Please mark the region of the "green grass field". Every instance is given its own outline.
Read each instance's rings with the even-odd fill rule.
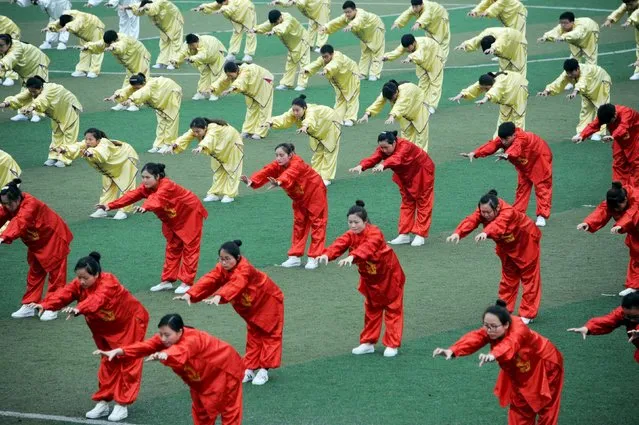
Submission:
[[[237,201],[229,205],[209,204],[199,275],[214,267],[219,245],[229,239],[243,239],[243,255],[274,278],[286,295],[286,318],[283,367],[271,373],[271,381],[265,387],[244,386],[244,424],[303,425],[461,424],[472,425],[506,423],[506,414],[491,392],[499,368],[493,364],[478,369],[476,356],[448,362],[430,357],[435,346],[448,346],[464,332],[479,326],[483,308],[495,301],[500,268],[491,241],[478,246],[469,238],[456,246],[445,245],[445,238],[488,189],[496,188],[504,198],[512,202],[517,177],[512,165],[485,160],[470,163],[456,155],[480,145],[493,134],[498,111],[497,105],[454,104],[446,100],[496,66],[480,53],[451,52],[446,70],[442,102],[430,126],[430,153],[437,165],[436,196],[431,235],[423,248],[400,247],[396,249],[407,276],[405,299],[405,334],[399,357],[388,360],[377,354],[355,358],[349,352],[357,343],[363,319],[363,299],[356,290],[358,276],[355,269],[339,269],[334,263],[315,271],[287,270],[275,266],[286,258],[291,228],[290,200],[280,191],[250,191],[243,187]],[[555,156],[553,214],[543,231],[542,252],[543,298],[541,314],[531,327],[551,339],[564,354],[566,373],[560,423],[565,425],[635,423],[636,415],[628,405],[635,365],[623,332],[585,340],[564,330],[617,307],[619,299],[600,296],[622,290],[628,258],[622,236],[581,234],[574,228],[604,196],[610,184],[611,146],[594,142],[572,145],[580,100],[568,101],[564,96],[542,99],[530,96],[526,129],[538,133],[551,145]],[[162,314],[178,311],[189,323],[231,343],[243,354],[246,326],[230,306],[214,307],[173,302],[171,293],[149,293],[148,288],[158,282],[165,247],[158,219],[146,214],[120,222],[89,219],[100,192],[100,176],[80,159],[67,169],[42,168],[50,138],[49,119],[38,124],[9,122],[12,111],[0,112],[0,148],[10,153],[23,168],[23,189],[48,203],[67,220],[75,236],[68,266],[93,249],[103,253],[103,268],[115,274],[151,312],[150,336]],[[22,242],[0,247],[2,296],[0,300],[0,415],[6,411],[81,418],[93,405],[90,396],[96,388],[97,359],[91,356],[94,345],[83,318],[43,323],[37,320],[12,320],[9,315],[19,307],[27,273],[26,250]],[[123,77],[120,65],[106,54],[102,74],[97,80],[70,78],[78,52],[49,50],[52,80],[75,92],[84,107],[80,128],[99,127],[112,137],[132,143],[144,161],[166,162],[169,176],[203,197],[212,180],[207,158],[186,154],[162,158],[146,153],[155,135],[155,112],[146,108],[137,113],[113,112],[101,100],[120,86]],[[344,129],[336,181],[329,189],[329,241],[346,230],[345,213],[357,198],[365,200],[371,219],[390,238],[395,236],[400,196],[390,174],[352,176],[346,171],[376,147],[376,134],[384,128],[385,112],[367,124]],[[529,92],[536,93],[560,73],[569,48],[562,44],[537,44],[534,40],[556,23],[558,15],[566,9],[601,22],[620,1],[528,0]],[[126,422],[137,424],[191,424],[189,392],[183,383],[166,367],[149,363],[145,368],[141,393]],[[613,77],[612,102],[636,107],[639,82],[628,81],[634,56],[634,32],[617,27],[601,30],[599,63]],[[193,68],[186,66],[170,74],[184,89],[180,128],[183,132],[195,116],[222,117],[239,129],[246,109],[241,95],[212,102],[190,100],[198,79]],[[272,159],[274,145],[291,140],[305,160],[311,160],[307,139],[290,131],[272,132],[265,141],[246,141],[245,173],[251,173]],[[452,47],[499,21],[465,17],[473,1],[445,5],[451,10]],[[23,29],[23,39],[39,46],[46,17],[36,6],[24,9],[2,2],[0,13],[11,17]],[[176,0],[186,19],[185,32],[212,32],[228,44],[230,24],[222,18],[187,11],[199,2]],[[380,82],[362,81],[361,112],[374,100],[387,78],[415,80],[414,68],[396,62],[387,65]],[[256,63],[282,75],[286,51],[277,38],[259,37]],[[387,29],[409,1],[368,1],[359,6],[384,16]],[[311,78],[307,101],[333,106],[333,90],[322,77]],[[359,58],[359,42],[350,34],[336,33],[329,42],[352,57]],[[141,37],[151,37],[145,43],[156,58],[158,31],[143,17]],[[275,92],[274,115],[287,110],[295,92]],[[109,28],[118,28],[114,11],[100,7],[89,10],[101,17]],[[40,424],[48,421],[1,416],[1,424]],[[394,48],[405,31],[387,31],[387,50]],[[265,20],[269,5],[258,2],[258,21]],[[18,92],[17,86],[0,89],[1,97]],[[333,3],[331,17],[341,12],[341,1]],[[534,216],[534,199],[528,215]]]

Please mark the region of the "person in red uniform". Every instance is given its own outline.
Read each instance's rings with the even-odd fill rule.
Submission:
[[[498,362],[500,370],[494,391],[502,407],[509,406],[508,425],[557,425],[559,415],[564,372],[562,354],[548,339],[531,330],[516,316],[511,316],[505,307],[506,303],[499,300],[496,305],[488,307],[483,316],[483,325],[481,329],[472,331],[463,336],[453,345],[447,349],[435,348],[432,357],[443,356],[448,360],[452,358],[470,355],[476,352],[486,345],[490,344],[490,353],[479,355],[479,366],[489,362]]]
[[[457,227],[453,234],[447,238],[447,242],[458,243],[460,239],[466,236],[481,224],[484,230],[475,237],[475,242],[481,242],[489,238],[494,240],[496,244],[496,253],[502,264],[502,276],[500,281],[498,294],[499,298],[506,301],[509,312],[514,311],[520,281],[523,286],[523,294],[518,313],[525,324],[529,323],[537,316],[541,299],[540,252],[541,232],[525,214],[515,209],[502,199],[498,198],[496,190],[491,190],[481,198],[474,213],[465,218]]]
[[[288,259],[280,265],[287,268],[301,266],[301,258],[304,254],[308,237],[310,232],[311,242],[309,248],[306,269],[315,269],[319,266],[317,258],[321,255],[324,249],[328,216],[328,206],[325,186],[321,177],[315,170],[296,154],[294,145],[290,143],[281,143],[275,149],[275,160],[249,177],[241,175],[241,180],[254,190],[268,183],[270,188],[281,187],[292,200],[293,216],[294,222],[291,247],[288,252]]]
[[[80,259],[75,267],[76,278],[67,285],[55,292],[48,295],[42,303],[34,303],[29,306],[40,311],[47,310],[57,310],[65,306],[62,312],[69,314],[68,318],[74,316],[83,315],[99,350],[109,350],[125,345],[143,341],[148,327],[149,315],[144,307],[119,281],[113,274],[102,271],[99,252],[92,252],[86,257]],[[109,362],[103,357],[98,372],[98,389],[91,398],[97,402],[96,406],[86,414],[86,418],[93,419],[108,416],[108,421],[120,421],[128,416],[127,406],[135,402],[140,389],[143,365],[143,359],[117,359]],[[109,403],[115,401],[114,410],[109,414]],[[66,307],[74,301],[79,303],[74,307]]]
[[[606,195],[606,200],[600,203],[598,207],[581,223],[577,226],[578,230],[587,231],[591,233],[597,232],[607,224],[611,218],[615,218],[615,224],[611,229],[612,234],[626,234],[625,243],[629,249],[630,256],[625,284],[625,289],[618,294],[622,297],[639,289],[639,213],[639,192],[631,186],[624,187],[620,182],[613,182]]]
[[[110,361],[118,357],[134,359],[149,356],[147,360],[158,361],[169,367],[189,386],[192,402],[192,414],[194,425],[210,425],[215,423],[217,417],[221,415],[221,425],[240,425],[242,418],[242,389],[243,365],[241,357],[231,345],[205,332],[184,325],[182,318],[177,314],[168,314],[161,318],[158,327],[160,332],[153,337],[144,341],[128,345],[108,351],[96,350],[93,354],[105,356]]]
[[[151,210],[162,222],[162,232],[167,241],[164,264],[160,284],[151,287],[152,292],[172,289],[173,283],[178,280],[182,282],[174,291],[178,294],[184,294],[194,282],[196,276],[199,259],[203,225],[203,221],[208,217],[208,213],[199,199],[194,193],[177,184],[166,177],[164,164],[158,163],[146,163],[141,171],[142,183],[139,187],[126,193],[121,197],[107,205],[96,205],[105,210],[119,209],[146,198],[142,206],[137,208],[137,212],[144,213]]]
[[[392,249],[387,245],[383,234],[379,228],[371,224],[363,201],[359,200],[349,210],[347,216],[349,230],[333,242],[319,259],[325,264],[336,259],[349,250],[349,255],[338,263],[339,267],[356,263],[360,277],[358,290],[365,298],[364,307],[365,311],[364,328],[360,335],[360,345],[351,351],[356,355],[373,353],[375,349],[374,345],[379,340],[383,320],[385,324],[385,333],[382,341],[385,347],[384,357],[395,357],[401,344],[403,329],[403,302],[405,275],[397,257]],[[416,148],[422,152],[421,148]]]
[[[469,158],[470,162],[475,158],[479,158],[495,154],[499,149],[504,150],[496,155],[498,160],[507,160],[515,166],[518,174],[518,182],[513,207],[525,214],[527,210],[532,188],[535,187],[536,203],[536,226],[541,227],[545,226],[551,212],[552,192],[552,163],[553,155],[547,143],[539,136],[531,132],[527,132],[517,127],[511,122],[504,122],[498,128],[498,136],[469,153],[461,153],[460,155]]]
[[[601,139],[605,142],[612,142],[612,153],[613,157],[612,172],[613,180],[622,182],[623,186],[639,186],[639,112],[626,106],[607,104],[598,107],[597,117],[578,135],[573,138],[574,142],[579,143],[599,131],[601,126],[606,125],[610,134]]]
[[[621,306],[616,308],[606,315],[588,320],[585,325],[579,328],[571,328],[566,331],[580,333],[585,340],[587,335],[599,335],[608,334],[620,327],[625,326],[630,342],[634,344],[636,348],[634,355],[634,360],[639,364],[639,292],[635,292],[625,295],[622,299]]]
[[[27,262],[29,266],[26,291],[23,296],[21,308],[12,314],[12,318],[23,318],[35,316],[36,312],[28,304],[41,301],[46,279],[48,275],[48,294],[52,293],[66,285],[67,269],[67,257],[70,251],[69,245],[74,238],[68,226],[60,216],[43,202],[29,194],[21,191],[19,187],[21,180],[16,178],[0,189],[0,229],[6,222],[10,222],[0,235],[0,244],[10,244],[19,237],[27,247]],[[45,321],[57,319],[57,312],[48,310],[40,315],[40,320]]]
[[[284,312],[284,297],[282,292],[273,280],[265,273],[256,269],[240,252],[241,240],[225,242],[218,251],[219,262],[215,268],[200,278],[187,293],[174,299],[186,300],[189,305],[208,298],[205,303],[218,305],[230,302],[236,311],[247,323],[247,332],[246,353],[243,360],[246,368],[243,381],[258,385],[264,385],[269,380],[268,369],[277,368],[281,365]]]
[[[393,180],[399,187],[401,198],[400,213],[398,225],[398,237],[388,242],[394,245],[411,243],[411,246],[420,246],[424,244],[431,225],[431,219],[434,200],[434,182],[435,166],[428,154],[419,147],[408,140],[397,137],[397,131],[383,132],[378,136],[378,146],[373,155],[360,161],[359,165],[350,169],[350,172],[361,174],[362,171],[372,168],[373,173],[380,172],[390,168],[393,172]],[[410,242],[410,233],[415,234],[414,241]]]

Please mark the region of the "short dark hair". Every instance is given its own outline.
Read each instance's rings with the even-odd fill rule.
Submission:
[[[491,35],[487,35],[481,39],[480,43],[482,50],[483,51],[484,51],[488,49],[495,43],[496,39],[495,37]]]
[[[199,37],[196,35],[191,33],[186,35],[185,40],[187,44],[190,44],[199,42]]]
[[[99,253],[94,251],[87,256],[79,259],[75,266],[74,271],[77,271],[83,269],[91,276],[98,276],[101,272],[101,266],[100,262],[101,256]]]
[[[570,58],[566,60],[565,59],[563,66],[564,71],[568,73],[573,72],[579,69],[580,68],[578,60],[574,58]]]
[[[239,66],[233,61],[229,61],[224,64],[224,72],[226,73],[235,72],[239,72]]]
[[[66,25],[74,19],[73,16],[66,14],[64,14],[60,16],[59,21],[60,26],[64,28]]]
[[[38,76],[34,76],[27,79],[25,86],[28,88],[42,89],[45,82],[45,81],[42,77]]]
[[[146,84],[146,77],[143,73],[139,73],[137,74],[132,75],[129,79],[129,84],[133,85],[131,86],[138,85],[142,85]]]
[[[620,204],[626,202],[628,198],[626,190],[622,186],[621,182],[616,181],[611,183],[611,187],[606,194],[606,205],[609,210],[618,211],[620,208]]]
[[[614,118],[616,114],[616,108],[613,104],[607,103],[609,104],[604,104],[599,107],[597,111],[597,118],[601,124],[607,124],[611,123]]]
[[[334,49],[332,45],[328,44],[324,44],[320,49],[320,54],[332,54],[334,53]]]
[[[564,12],[559,16],[559,20],[569,20],[567,21],[574,22],[575,20],[575,16],[573,12],[567,11],[565,12]]]
[[[382,88],[382,96],[386,99],[391,100],[396,93],[398,93],[398,91],[399,83],[395,80],[389,80]]]
[[[503,122],[498,128],[498,137],[502,138],[506,138],[511,136],[515,134],[516,130],[516,125],[512,122]]]
[[[11,46],[13,41],[11,35],[6,33],[2,34],[0,34],[0,40],[3,40],[9,46]]]
[[[116,31],[114,30],[106,30],[103,35],[103,39],[104,43],[109,44],[110,44],[118,40],[118,35]]]
[[[411,4],[412,6],[423,5],[423,0],[411,0]]]
[[[406,34],[401,37],[401,45],[405,48],[406,48],[416,42],[416,41],[415,37],[411,34]]]
[[[621,306],[623,308],[631,309],[634,308],[639,308],[639,292],[634,292],[624,296],[622,299]]]
[[[349,8],[352,9],[356,9],[356,5],[353,1],[349,0],[343,3],[342,8],[344,10]]]
[[[282,14],[279,10],[275,9],[268,12],[268,19],[271,24],[275,24],[280,18],[282,15]]]

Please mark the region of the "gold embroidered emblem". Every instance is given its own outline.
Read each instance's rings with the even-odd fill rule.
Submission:
[[[187,365],[183,369],[187,377],[190,381],[197,382],[201,380],[201,377],[198,372],[195,371],[191,366]]]
[[[517,356],[516,363],[516,367],[518,368],[521,373],[526,373],[530,371],[531,370],[531,366],[530,361],[524,361],[518,354]]]
[[[518,161],[521,165],[526,165],[528,163],[528,159],[526,158],[519,158]]]
[[[176,217],[177,215],[176,209],[174,208],[172,208],[164,207],[164,211],[168,216],[168,217],[172,219]]]
[[[31,241],[36,241],[40,239],[39,233],[37,231],[33,230],[28,230],[26,231],[28,239],[33,240]]]
[[[299,185],[297,185],[294,190],[294,193],[298,195],[303,195],[304,193],[304,192],[303,188]]]
[[[108,322],[116,320],[115,319],[115,315],[114,312],[110,310],[101,309],[97,312],[101,314],[102,321],[103,320]]]
[[[507,234],[502,237],[503,242],[507,243],[511,243],[511,242],[515,241],[515,236],[511,233]]]
[[[244,293],[241,295],[241,299],[240,302],[242,306],[247,307],[251,307],[252,303],[252,298],[249,293]]]
[[[377,274],[377,271],[376,266],[373,262],[367,261],[366,264],[366,272],[369,274],[373,275]]]

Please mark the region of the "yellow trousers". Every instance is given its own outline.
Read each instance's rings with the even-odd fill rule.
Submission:
[[[295,73],[299,70],[297,87],[307,87],[309,75],[303,72],[303,68],[310,64],[310,49],[307,49],[305,53],[297,63],[294,62],[290,52],[288,53],[284,73],[282,78],[279,83],[288,87],[293,87],[295,78]]]
[[[581,62],[588,64],[596,65],[597,63],[598,51],[598,43],[595,47],[594,53],[590,56],[586,55],[580,48],[578,51],[574,52],[571,51],[571,56]]]
[[[635,28],[635,32],[636,50],[636,59],[639,63],[639,29]],[[639,73],[639,66],[636,66],[634,72],[635,73]]]
[[[309,20],[308,29],[308,33],[309,35],[308,40],[308,44],[312,47],[319,48],[326,44],[328,39],[328,33],[320,33],[319,30],[320,25],[315,21]],[[328,22],[328,16],[325,17],[327,18],[323,21],[324,23]]]
[[[153,144],[153,147],[158,148],[171,143],[178,137],[179,125],[179,111],[174,119],[172,119],[165,114],[159,111],[156,111],[157,124],[156,131],[156,138]]]
[[[415,126],[411,122],[407,127],[402,126],[401,137],[409,140],[416,145],[420,147],[426,152],[428,152],[429,138],[429,123],[429,121],[420,133]]]
[[[262,127],[262,124],[270,120],[272,115],[273,101],[273,95],[271,94],[267,104],[263,108],[259,103],[248,97],[245,97],[247,108],[244,121],[241,132],[243,133],[254,134],[264,137],[268,134],[269,128],[267,127]]]
[[[346,100],[346,98],[338,91],[336,91],[336,96],[334,108],[333,108],[338,116],[342,121],[349,120],[356,122],[359,110],[359,89],[356,94],[352,96],[350,100]]]
[[[73,110],[74,116],[74,120],[69,124],[63,127],[55,121],[51,119],[52,134],[52,138],[49,149],[63,148],[76,142],[79,134],[80,123],[78,111],[74,108]],[[56,161],[60,161],[67,165],[71,164],[73,162],[64,155],[49,151],[48,159],[51,159]]]
[[[129,174],[126,179],[132,183],[126,188],[121,188],[115,183],[113,179],[103,175],[102,178],[102,192],[98,203],[101,205],[105,205],[117,199],[127,192],[135,188],[136,184],[137,166],[132,162],[123,168],[123,173]],[[133,212],[135,208],[133,204],[120,209],[122,211],[128,214]]]
[[[242,174],[242,162],[239,166],[233,173],[230,173],[222,166],[214,158],[211,162],[213,173],[213,180],[212,185],[206,195],[228,196],[232,198],[236,198],[239,192],[240,177]],[[214,168],[214,163],[215,165],[218,168]]]
[[[323,180],[332,180],[335,178],[337,161],[339,150],[339,139],[332,153],[326,149],[323,144],[320,143],[314,153],[311,159],[311,167],[321,176]]]
[[[420,89],[424,92],[425,98],[425,103],[429,106],[437,109],[441,97],[442,91],[444,71],[443,73],[443,66],[437,75],[431,78],[431,74],[424,73],[419,79],[418,85]]]
[[[197,92],[204,92],[209,90],[213,83],[217,80],[221,73],[221,69],[219,72],[215,73],[214,72],[210,65],[204,65],[200,70],[200,76],[197,87]]]
[[[579,116],[579,122],[576,128],[576,134],[578,134],[591,122],[595,119],[598,108],[602,105],[610,102],[610,84],[606,83],[599,84],[595,98],[591,99],[581,96],[581,108]],[[603,134],[606,127],[602,126],[598,134]]]
[[[79,61],[75,67],[75,71],[88,73],[89,72],[95,73],[97,76],[100,72],[104,56],[104,53],[92,54],[87,51],[83,51],[81,50],[79,54]],[[102,40],[102,29],[96,28],[95,27],[93,40]],[[88,44],[88,42],[81,41],[80,45],[84,46]]]
[[[233,32],[230,40],[228,52],[233,55],[237,55],[240,51],[243,33],[247,32],[246,33],[246,42],[244,52],[247,55],[253,56],[255,54],[256,48],[257,43],[256,34],[248,33],[244,27],[240,24],[233,22]],[[254,16],[251,28],[254,28],[256,25],[256,17]]]
[[[182,33],[180,36],[173,39],[170,38],[162,32],[160,32],[160,36],[159,47],[160,51],[156,61],[157,65],[158,64],[168,65],[173,58],[178,54],[182,47]]]
[[[385,51],[385,42],[383,42],[380,49],[375,51],[369,49],[367,45],[361,42],[361,57],[358,65],[360,74],[365,76],[368,75],[371,77],[380,78],[383,65],[382,59]]]

